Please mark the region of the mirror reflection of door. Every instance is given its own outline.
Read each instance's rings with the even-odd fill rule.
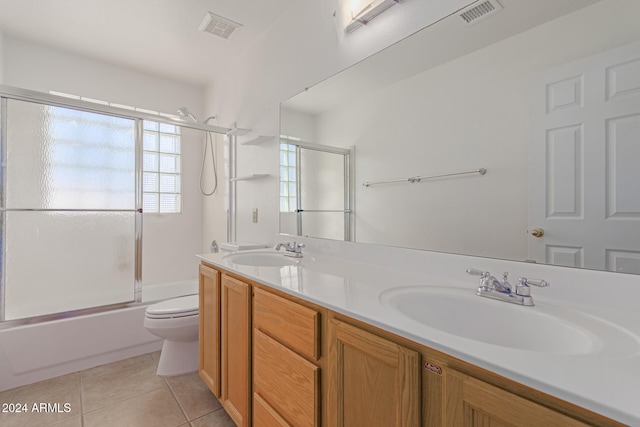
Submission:
[[[350,179],[350,150],[323,146],[317,146],[302,142],[282,139],[281,148],[280,194],[281,232],[295,235],[344,240],[351,240]]]
[[[550,70],[538,86],[534,110],[531,151],[532,166],[530,173],[529,232],[539,227],[545,232],[539,236],[529,235],[529,254],[536,262],[640,274],[640,253],[635,249],[640,238],[640,89],[640,43],[633,44],[614,49]]]

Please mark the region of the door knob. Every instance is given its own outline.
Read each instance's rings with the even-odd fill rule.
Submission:
[[[535,228],[531,230],[530,234],[535,237],[542,237],[544,234],[544,230],[541,228]]]

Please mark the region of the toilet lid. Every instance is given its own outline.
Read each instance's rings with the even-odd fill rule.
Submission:
[[[145,315],[150,318],[162,318],[183,317],[197,315],[199,311],[199,294],[185,296],[164,301],[151,305],[146,308]]]

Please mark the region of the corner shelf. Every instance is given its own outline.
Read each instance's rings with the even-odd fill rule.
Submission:
[[[242,181],[259,179],[268,177],[271,175],[267,174],[251,174],[253,175],[242,176],[234,178],[230,178],[230,181],[234,182],[235,181]]]
[[[256,138],[240,143],[243,145],[256,145],[271,141],[276,137],[272,136],[269,136],[261,135]]]
[[[235,129],[232,129],[225,134],[228,136],[239,136],[244,135],[252,131],[250,130],[252,129],[237,128],[233,128]]]

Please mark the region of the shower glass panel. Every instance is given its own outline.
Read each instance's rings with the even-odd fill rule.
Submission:
[[[297,213],[297,234],[300,235],[324,238],[350,240],[349,225],[349,158],[347,152],[336,153],[308,147],[298,146],[296,151],[297,159],[298,206]]]
[[[3,320],[19,319],[134,301],[136,286],[136,239],[140,219],[137,210],[136,171],[136,120],[74,109],[12,99],[7,99],[4,105],[2,159],[2,256],[1,267]]]
[[[335,240],[344,240],[345,236],[344,224],[345,222],[345,214],[341,212],[301,212],[300,215],[301,223],[303,226],[303,233],[302,235]]]
[[[301,208],[305,210],[343,210],[345,202],[345,190],[344,155],[320,151],[301,147],[299,153],[300,171],[301,175],[299,183],[302,197]]]

